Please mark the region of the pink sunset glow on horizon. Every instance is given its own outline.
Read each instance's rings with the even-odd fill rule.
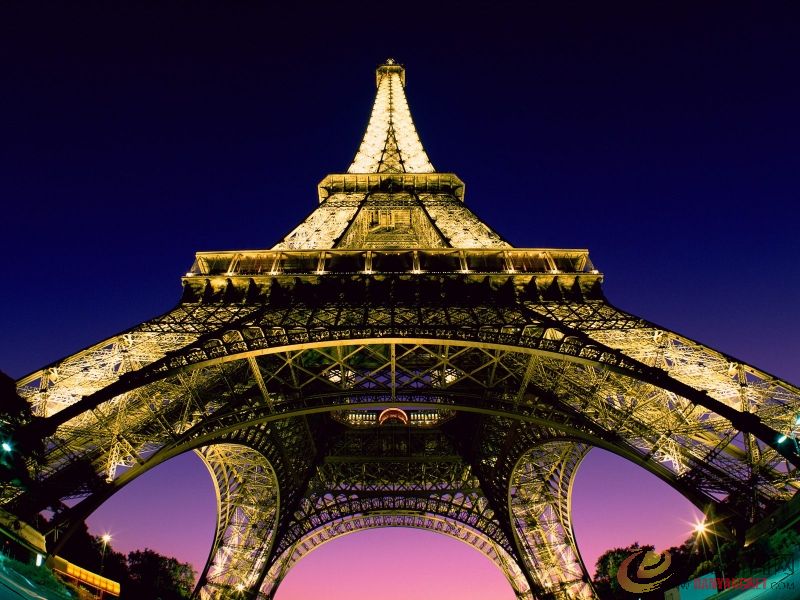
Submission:
[[[379,589],[383,600],[396,600],[407,597],[470,600],[513,600],[513,591],[498,568],[474,548],[444,535],[412,529],[377,529],[350,534],[327,543],[300,560],[289,573],[276,594],[276,600],[299,600],[314,597],[354,600],[372,598]],[[692,524],[702,513],[670,487],[634,464],[605,451],[592,450],[579,468],[573,490],[573,524],[579,548],[590,573],[594,573],[595,561],[605,550],[638,542],[662,549],[682,543],[691,534]],[[146,473],[112,498],[86,521],[94,535],[111,532],[113,549],[124,552],[149,547],[193,565],[198,574],[206,562],[214,534],[216,502],[211,480],[200,459],[190,452]]]

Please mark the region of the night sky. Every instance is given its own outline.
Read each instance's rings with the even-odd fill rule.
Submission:
[[[327,173],[346,171],[365,129],[374,94],[374,67],[391,55],[406,66],[408,101],[424,146],[438,171],[453,171],[466,181],[466,203],[491,226],[519,247],[589,248],[595,265],[606,274],[605,292],[610,302],[797,384],[798,358],[800,127],[800,8],[788,2],[484,3],[477,9],[439,4],[307,5],[302,3],[122,1],[73,3],[5,2],[0,10],[0,246],[6,259],[6,275],[0,298],[0,368],[16,378],[173,307],[195,251],[269,248],[315,207],[317,182]],[[663,485],[600,452],[592,454],[575,487],[576,535],[590,566],[605,547],[635,541],[663,546],[683,540],[694,512]],[[170,482],[164,498],[187,519],[169,519],[172,530],[153,524],[150,545],[200,564],[212,538],[214,496],[199,461],[186,457],[153,472],[112,500],[91,526],[115,529],[115,548],[149,543],[126,538],[125,530],[144,534],[151,525],[135,522],[131,506],[143,506],[154,519],[154,497]],[[380,531],[334,541],[290,574],[278,600],[310,596],[297,581],[344,573],[346,557],[364,556],[357,566],[382,581],[396,564],[456,564],[487,562],[472,550],[429,533]],[[641,504],[650,510],[641,523],[600,521]],[[477,584],[431,575],[454,586],[434,595],[479,593]],[[496,597],[511,597],[501,576]],[[341,597],[361,597],[350,587]]]

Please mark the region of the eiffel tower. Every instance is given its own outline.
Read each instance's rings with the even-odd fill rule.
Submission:
[[[197,452],[212,474],[218,497],[217,534],[194,596],[201,598],[271,598],[290,568],[320,544],[350,532],[382,527],[411,527],[442,533],[477,548],[503,571],[518,598],[596,598],[575,542],[570,513],[573,477],[590,448],[607,449],[651,472],[722,523],[717,532],[745,540],[759,522],[790,500],[798,489],[800,390],[748,364],[611,306],[602,293],[602,277],[583,249],[514,248],[465,206],[463,180],[434,169],[416,133],[405,95],[406,69],[390,59],[376,69],[377,94],[364,138],[347,173],[327,175],[318,185],[319,205],[271,250],[200,252],[184,277],[182,298],[174,309],[20,379],[18,392],[31,403],[36,419],[19,435],[46,442],[45,463],[26,490],[3,487],[3,506],[22,517],[56,506],[53,526],[67,533],[116,492],[145,472],[184,452]]]

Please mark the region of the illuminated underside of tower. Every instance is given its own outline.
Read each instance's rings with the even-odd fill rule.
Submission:
[[[22,433],[46,441],[46,464],[28,491],[4,487],[4,506],[22,516],[57,506],[55,527],[74,527],[114,493],[146,471],[186,451],[197,452],[208,467],[218,491],[218,523],[213,547],[195,595],[204,598],[271,598],[291,566],[321,543],[353,531],[390,525],[438,531],[476,547],[500,567],[519,598],[592,598],[596,596],[575,543],[570,517],[572,480],[586,452],[595,446],[619,454],[657,476],[697,505],[724,519],[724,533],[745,540],[761,520],[794,496],[798,488],[795,416],[800,410],[799,389],[736,359],[611,306],[602,294],[602,279],[585,250],[514,248],[464,205],[464,184],[455,174],[436,172],[417,136],[405,96],[405,69],[389,60],[376,71],[377,94],[365,136],[347,173],[327,175],[318,185],[319,205],[271,250],[200,252],[183,281],[183,298],[173,310],[24,377],[17,384],[40,418]],[[59,502],[80,499],[71,509]]]

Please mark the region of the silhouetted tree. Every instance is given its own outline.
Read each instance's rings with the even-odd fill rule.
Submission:
[[[769,541],[770,550],[772,554],[793,554],[797,552],[800,547],[800,533],[792,529],[787,529],[782,531],[777,531],[770,536]]]
[[[622,548],[614,548],[607,551],[600,556],[596,563],[596,574],[593,582],[598,595],[604,600],[630,599],[632,595],[621,588],[617,579],[617,574],[621,563],[628,557],[634,553],[644,550],[653,551],[655,547],[651,545],[645,546],[641,546],[636,542],[630,546]]]
[[[696,544],[694,537],[690,537],[682,545],[668,548],[671,560],[671,565],[670,569],[673,574],[670,584],[674,585],[688,581],[694,573],[698,572],[698,567],[707,556],[707,552],[704,554],[701,547]],[[714,569],[707,569],[701,573]]]
[[[189,597],[193,589],[196,575],[191,565],[187,563],[181,563],[177,559],[163,556],[150,549],[145,549],[141,551],[132,551],[128,556],[129,581],[122,591],[122,600],[148,598],[164,600],[181,600]]]
[[[724,572],[726,577],[744,577],[770,568],[771,561],[795,554],[800,548],[800,532],[786,528],[759,539],[745,548],[733,541],[723,541],[693,536],[680,545],[666,550],[670,555],[670,576],[659,589],[649,594],[631,594],[621,589],[616,576],[621,562],[636,551],[653,550],[653,546],[641,546],[637,543],[627,547],[610,549],[600,556],[596,564],[596,573],[593,583],[601,600],[617,600],[637,598],[661,598],[665,590],[707,573],[713,572],[720,576]]]

